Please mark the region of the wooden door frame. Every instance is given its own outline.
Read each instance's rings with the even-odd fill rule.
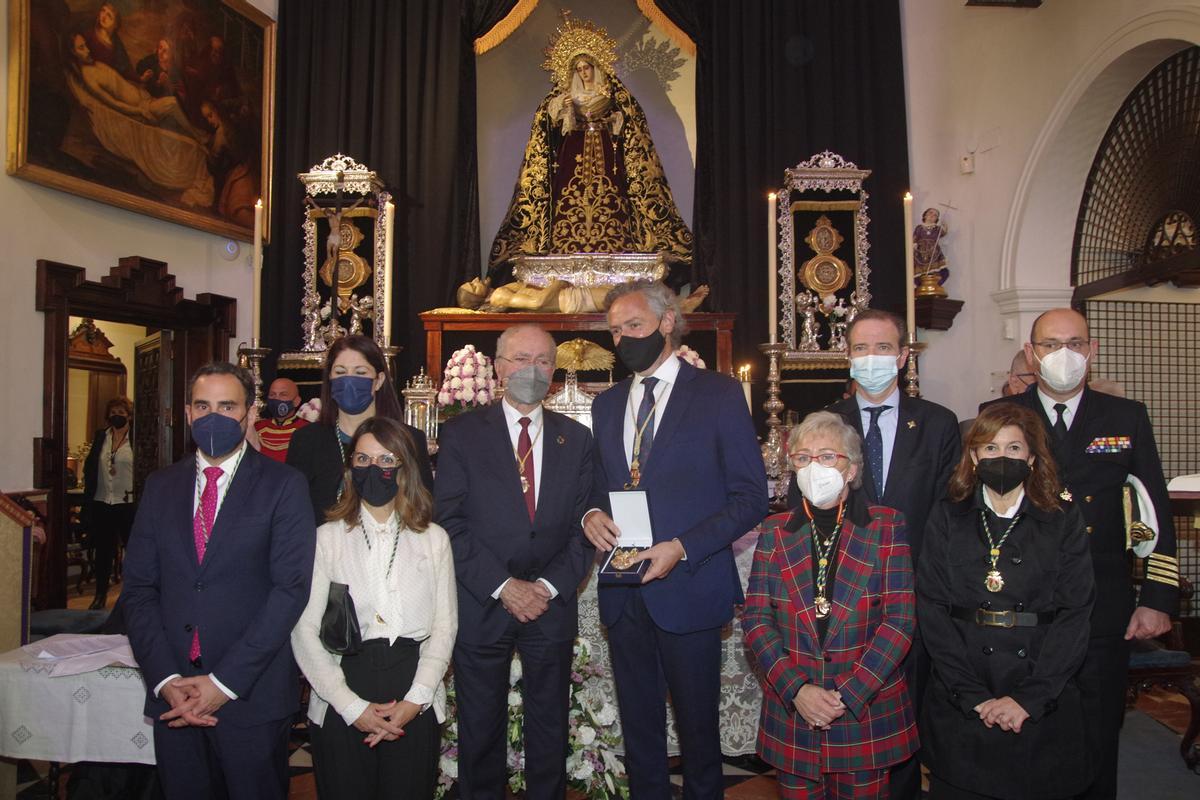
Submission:
[[[34,484],[48,493],[45,557],[40,560],[39,589],[34,608],[65,608],[67,596],[66,571],[67,517],[65,474],[67,450],[67,398],[69,317],[76,316],[174,331],[172,406],[175,453],[183,452],[182,406],[187,377],[204,362],[229,359],[229,340],[236,335],[236,299],[210,293],[199,293],[194,300],[188,300],[163,262],[138,256],[124,257],[98,282],[86,280],[85,268],[41,259],[37,260],[36,309],[44,313],[44,383],[42,436],[34,439]]]

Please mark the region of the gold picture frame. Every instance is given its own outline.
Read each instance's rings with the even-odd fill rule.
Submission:
[[[71,5],[45,0],[9,0],[8,115],[6,170],[10,175],[94,200],[233,239],[251,241],[255,200],[263,200],[265,238],[269,232],[276,34],[276,22],[245,0],[212,0],[203,4],[172,0],[126,0],[117,6],[105,0],[85,0]]]

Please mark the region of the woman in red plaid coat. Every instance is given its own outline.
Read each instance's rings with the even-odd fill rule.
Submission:
[[[918,748],[918,735],[908,688],[900,665],[912,643],[915,621],[912,565],[902,515],[890,508],[868,505],[859,490],[863,447],[856,431],[835,414],[817,411],[806,418],[789,436],[790,458],[803,499],[799,508],[768,518],[757,548],[742,621],[746,640],[767,679],[757,747],[761,757],[777,769],[781,798],[887,798],[889,766],[907,760]]]

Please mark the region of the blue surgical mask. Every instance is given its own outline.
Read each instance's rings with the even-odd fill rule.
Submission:
[[[898,375],[897,357],[890,355],[865,355],[851,358],[850,376],[868,395],[879,396]]]
[[[191,426],[191,436],[200,451],[210,458],[218,458],[231,452],[239,446],[244,439],[245,433],[242,424],[245,418],[239,419],[212,412],[200,417],[192,419]]]
[[[286,399],[268,399],[266,402],[266,408],[270,416],[278,420],[283,420],[290,416],[295,407],[294,401]]]
[[[362,413],[370,406],[374,399],[374,378],[366,376],[346,375],[331,379],[330,383],[331,395],[340,410],[352,415]]]

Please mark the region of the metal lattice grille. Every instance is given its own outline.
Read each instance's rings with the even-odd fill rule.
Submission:
[[[1086,311],[1092,334],[1101,342],[1092,377],[1114,380],[1123,386],[1128,397],[1144,403],[1148,408],[1167,480],[1178,475],[1200,472],[1200,427],[1196,419],[1197,404],[1200,399],[1200,357],[1195,346],[1200,329],[1200,304],[1174,303],[1148,303],[1098,300],[1086,302]]]
[[[1200,209],[1200,47],[1188,47],[1162,62],[1131,92],[1113,120],[1099,148],[1086,185],[1077,223],[1072,268],[1072,284],[1078,286],[1128,271],[1143,262],[1152,230],[1170,211],[1183,210],[1196,220]]]

